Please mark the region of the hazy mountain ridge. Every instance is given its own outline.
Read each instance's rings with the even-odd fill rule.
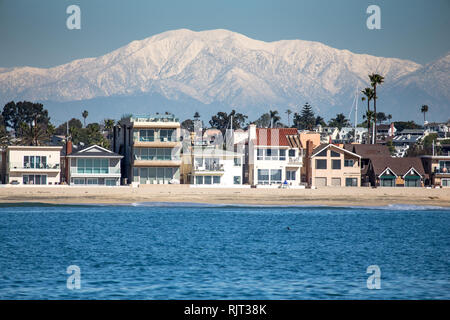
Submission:
[[[415,83],[431,97],[448,99],[448,74],[439,70],[450,67],[448,56],[436,66],[430,63],[424,67],[411,61],[392,58],[385,58],[353,53],[347,50],[338,50],[317,42],[298,40],[286,40],[267,42],[251,39],[240,34],[225,30],[215,30],[198,32],[182,29],[162,33],[142,40],[132,42],[103,56],[76,60],[66,64],[47,69],[27,67],[0,69],[0,93],[3,103],[12,100],[26,100],[66,102],[139,95],[156,95],[165,98],[169,107],[171,101],[179,102],[187,98],[197,102],[203,108],[219,104],[239,108],[253,107],[266,111],[269,106],[295,106],[308,101],[325,113],[332,113],[342,107],[350,108],[356,88],[362,88],[368,85],[368,73],[375,72],[385,75],[386,81],[385,90],[396,87],[398,91]],[[438,87],[433,82],[436,77],[440,79]]]

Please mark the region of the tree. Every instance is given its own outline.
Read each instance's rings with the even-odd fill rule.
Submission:
[[[338,113],[335,118],[331,119],[329,123],[329,126],[333,127],[337,127],[340,130],[344,127],[350,126],[350,122],[345,116],[343,113]]]
[[[326,122],[325,122],[324,118],[320,117],[322,116],[317,116],[315,119],[315,126],[321,125],[320,126],[324,127],[326,126]]]
[[[254,122],[255,124],[258,128],[267,128],[270,126],[271,122],[270,114],[269,113],[265,113],[262,115]]]
[[[364,116],[363,114],[363,119],[367,119],[366,120],[368,124],[368,139],[369,145],[371,142],[371,135],[370,128],[371,128],[370,124],[373,120],[374,116],[374,111],[368,110]]]
[[[181,128],[182,128],[190,132],[193,132],[194,130],[194,121],[190,119],[188,119],[184,120],[181,124]]]
[[[290,116],[293,112],[291,111],[293,110],[287,109],[285,113],[287,114],[288,122],[288,127],[290,127]]]
[[[384,81],[384,77],[378,74],[376,74],[372,73],[369,77],[370,81],[374,91],[374,98],[373,96],[374,102],[374,125],[375,137],[372,137],[372,138],[375,144],[376,140],[377,124],[377,117],[376,100],[378,99],[377,92],[376,90],[378,85],[381,85]]]
[[[193,116],[196,121],[199,120],[200,116],[201,117],[199,113],[200,112],[195,112],[194,116]]]
[[[209,123],[213,129],[214,128],[221,130],[223,135],[227,129],[231,128],[236,129],[240,129],[245,126],[245,122],[248,116],[238,113],[234,109],[228,114],[225,112],[219,112],[210,119]],[[230,122],[232,117],[232,123]]]
[[[315,125],[316,121],[316,119],[313,111],[311,105],[310,106],[308,102],[303,106],[301,113],[300,114],[296,113],[294,115],[294,126],[299,129],[306,130],[312,130]]]
[[[65,122],[57,127],[55,131],[55,134],[58,135],[66,135],[67,133],[67,127],[69,127],[69,129],[72,127],[76,127],[80,129],[83,127],[83,126],[80,120],[75,118],[73,118],[68,122],[68,126],[67,126],[67,122]]]
[[[278,116],[278,111],[275,110],[275,111],[270,110],[269,113],[270,117],[270,121],[271,125],[272,128],[276,126],[276,124],[278,124],[282,117]]]
[[[376,118],[379,124],[381,124],[388,119],[385,113],[383,112],[379,112],[376,114]]]
[[[10,138],[10,136],[5,124],[4,120],[2,115],[0,113],[0,147],[3,147],[9,144]]]
[[[111,140],[113,136],[113,129],[115,125],[115,120],[111,119],[105,119],[103,120],[104,130],[108,132],[107,137],[110,141]]]
[[[428,105],[422,105],[421,108],[421,112],[423,113],[424,117],[424,124],[426,120],[426,113],[427,113],[429,109]]]
[[[388,121],[389,119],[389,124],[391,124],[392,115],[390,114],[388,114],[387,117]]]
[[[82,116],[84,119],[84,127],[86,127],[86,118],[87,118],[89,113],[87,112],[89,111],[85,110],[82,112]]]
[[[369,88],[365,88],[362,92],[365,96],[362,97],[362,101],[367,100],[367,112],[370,112],[370,102],[374,97],[374,93],[373,89]],[[371,140],[370,139],[371,133],[370,135],[371,129],[371,122],[370,120],[367,121],[368,137],[369,144]],[[366,114],[367,116],[367,113]]]

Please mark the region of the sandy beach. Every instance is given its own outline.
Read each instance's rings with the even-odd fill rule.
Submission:
[[[383,206],[393,204],[403,204],[450,207],[450,189],[400,188],[331,188],[333,187],[314,189],[270,189],[230,188],[192,188],[187,185],[162,185],[157,186],[130,187],[126,186],[118,187],[84,187],[52,186],[44,187],[4,186],[0,187],[0,203],[10,203],[33,202],[56,204],[116,204],[146,202],[176,202],[222,204],[280,205],[315,205],[338,206]]]

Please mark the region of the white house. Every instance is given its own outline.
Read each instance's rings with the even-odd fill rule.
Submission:
[[[6,150],[6,169],[5,182],[8,183],[23,185],[54,185],[60,183],[60,155],[62,147],[60,146],[8,146]]]
[[[293,128],[273,128],[269,129],[257,128],[252,124],[249,128],[248,151],[248,159],[249,181],[250,185],[280,185],[286,181],[290,186],[298,186],[301,182],[301,169],[303,162],[303,151],[297,129]]]
[[[120,165],[120,160],[124,157],[97,145],[93,145],[78,151],[71,153],[67,155],[69,165],[68,174],[68,180],[70,185],[93,185],[116,186],[120,185],[121,170]]]
[[[190,183],[197,186],[240,186],[243,182],[243,165],[244,155],[240,153],[209,147],[209,148],[198,147],[193,149],[192,154],[192,164],[190,176]]]

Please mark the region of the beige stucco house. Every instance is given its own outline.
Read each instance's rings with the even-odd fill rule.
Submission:
[[[361,170],[360,172],[361,157],[354,153],[332,144],[322,144],[314,149],[309,157],[310,165],[310,170],[308,180],[309,185],[315,187],[333,186],[337,187],[354,186],[361,186]]]

